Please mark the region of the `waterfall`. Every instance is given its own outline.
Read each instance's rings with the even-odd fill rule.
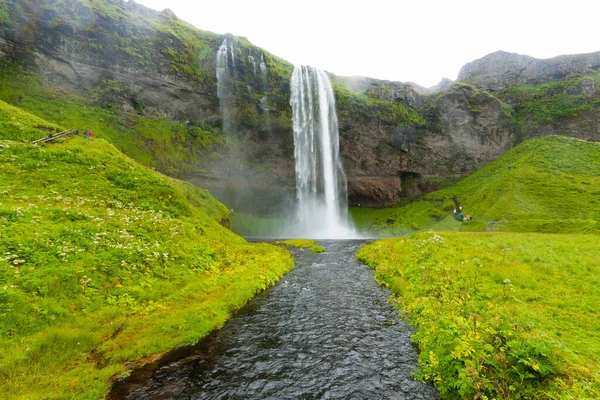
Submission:
[[[232,118],[234,95],[234,82],[233,75],[235,67],[234,44],[232,37],[226,37],[224,40],[217,53],[217,63],[216,67],[217,83],[217,93],[221,113],[223,120],[223,129],[225,134],[229,136],[233,133],[233,122]]]
[[[259,66],[261,75],[262,75],[265,80],[266,80],[267,72],[267,67],[265,63],[263,54],[261,52],[261,60]]]
[[[264,93],[268,91],[269,87],[268,76],[268,72],[266,64],[264,58],[264,56],[261,52],[260,57],[259,67],[261,82],[261,91]],[[264,114],[265,126],[267,131],[271,133],[271,123],[270,110],[267,96],[263,95],[260,100],[260,106]]]
[[[349,226],[347,215],[347,183],[339,155],[339,136],[334,94],[328,75],[323,71],[305,66],[296,66],[292,75],[291,84],[292,93],[290,102],[292,107],[295,151],[296,189],[297,199],[297,224],[294,228],[293,236],[315,238],[348,238],[357,236],[353,228]]]

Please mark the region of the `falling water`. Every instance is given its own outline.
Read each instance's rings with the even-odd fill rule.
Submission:
[[[253,55],[252,49],[250,49],[249,52],[248,56],[248,60],[252,66],[253,72],[255,75],[257,72],[257,68],[256,61]]]
[[[296,187],[298,206],[298,225],[294,227],[293,236],[317,238],[349,238],[356,237],[356,232],[349,225],[347,218],[347,183],[339,155],[339,137],[334,95],[328,75],[323,71],[305,66],[296,66],[291,79],[292,93],[290,102],[292,107],[295,151]]]
[[[231,135],[233,132],[233,122],[232,117],[234,93],[234,86],[233,73],[235,68],[234,45],[234,40],[230,37],[226,37],[219,49],[217,55],[217,64],[216,68],[217,82],[217,95],[219,99],[220,110],[223,120],[223,129],[226,135]]]
[[[263,54],[261,54],[261,60],[259,66],[261,75],[262,75],[265,80],[266,80],[267,72],[267,67],[265,63]]]

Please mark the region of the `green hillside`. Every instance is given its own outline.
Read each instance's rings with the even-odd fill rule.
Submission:
[[[559,136],[545,136],[523,142],[493,162],[458,182],[436,192],[431,193],[411,203],[388,209],[352,209],[352,215],[360,228],[383,234],[398,234],[414,232],[423,229],[473,231],[500,231],[574,233],[600,233],[600,144]],[[473,216],[473,223],[460,223],[451,218],[454,205],[450,199],[456,194],[465,212]]]
[[[23,64],[7,62],[0,69],[0,99],[20,110],[24,110],[44,119],[50,128],[60,126],[76,128],[82,131],[88,129],[94,132],[97,137],[105,139],[116,146],[120,150],[143,165],[154,168],[171,176],[179,176],[205,168],[212,158],[219,156],[215,153],[224,143],[224,137],[216,129],[178,122],[174,122],[160,116],[144,116],[137,113],[120,113],[110,108],[103,107],[96,103],[97,98],[85,98],[45,85],[40,75]],[[19,115],[15,108],[6,111],[9,105],[1,102],[4,120],[11,123],[3,127],[3,135],[6,139],[17,140],[16,134],[8,134],[17,128],[10,119]],[[28,141],[36,136],[35,131],[33,135],[19,133],[19,137]],[[38,120],[34,117],[29,118],[33,127],[40,127]]]
[[[24,142],[27,142],[47,136],[48,133],[55,133],[64,130],[62,127],[44,120],[24,111],[21,109],[10,105],[0,100],[0,130],[2,139]]]
[[[10,139],[31,139],[39,132],[44,138],[47,128],[59,128],[0,102],[0,382],[0,397],[13,399],[54,398],[99,399],[107,392],[111,379],[125,371],[125,362],[135,362],[185,343],[193,343],[224,322],[232,311],[240,307],[257,292],[271,285],[293,266],[291,256],[281,248],[264,244],[250,244],[221,225],[229,225],[229,211],[205,191],[187,183],[168,178],[134,162],[104,140],[75,137],[46,146],[35,146]]]

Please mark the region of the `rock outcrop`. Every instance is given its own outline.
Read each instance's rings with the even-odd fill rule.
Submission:
[[[498,51],[467,64],[461,68],[457,80],[471,83],[483,89],[491,91],[499,91],[512,86],[525,86],[536,85],[570,78],[577,75],[587,73],[591,70],[597,70],[600,66],[600,52],[576,55],[567,55],[546,59],[539,59],[525,55],[516,54],[502,51]]]

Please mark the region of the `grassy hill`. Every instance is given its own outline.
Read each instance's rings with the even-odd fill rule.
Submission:
[[[574,233],[600,233],[600,144],[559,136],[546,136],[525,141],[496,160],[467,177],[439,191],[431,193],[410,203],[387,209],[352,209],[352,215],[359,228],[382,234],[399,234],[415,232],[423,229],[467,231],[496,231]],[[456,194],[465,212],[473,216],[473,222],[469,224],[457,222],[452,217],[454,205],[450,199]]]
[[[186,343],[196,342],[211,330],[222,325],[232,311],[240,307],[257,292],[272,284],[293,266],[288,251],[271,245],[249,244],[222,226],[229,224],[229,211],[205,191],[187,183],[165,177],[132,161],[103,139],[72,138],[47,146],[34,146],[20,141],[47,136],[47,129],[63,129],[0,102],[0,382],[0,398],[56,398],[99,399],[106,393],[113,377],[126,371],[125,363],[136,362]]]

